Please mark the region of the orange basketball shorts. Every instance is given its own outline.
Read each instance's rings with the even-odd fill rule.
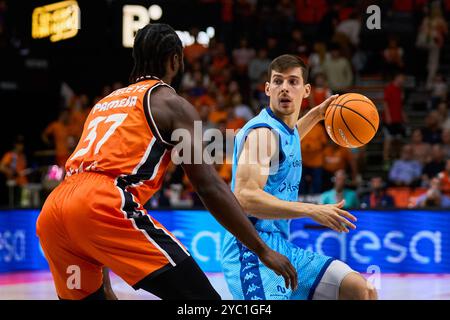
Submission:
[[[132,286],[147,276],[156,276],[162,272],[175,266],[189,256],[188,251],[175,237],[158,222],[152,218],[132,194],[117,185],[116,180],[104,174],[83,172],[66,178],[48,197],[38,218],[37,225],[37,234],[51,271],[58,296],[62,299],[82,299],[99,290],[102,285],[102,267],[106,266]]]

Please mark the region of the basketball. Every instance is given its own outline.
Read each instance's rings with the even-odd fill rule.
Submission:
[[[330,104],[325,114],[325,124],[326,130],[331,139],[337,144],[344,147],[351,148],[359,147],[368,143],[376,134],[379,124],[379,116],[377,108],[371,100],[365,96],[357,93],[348,93],[340,96]]]

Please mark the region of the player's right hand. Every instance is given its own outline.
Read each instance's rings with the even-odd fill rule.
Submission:
[[[348,220],[350,220],[354,222],[358,221],[355,216],[344,210],[341,209],[344,205],[345,201],[343,200],[336,204],[319,205],[315,206],[314,211],[310,217],[315,221],[322,225],[330,228],[338,232],[349,232],[348,228],[356,229],[356,226]]]
[[[259,258],[264,265],[274,271],[278,275],[283,276],[285,283],[286,289],[290,286],[292,290],[296,290],[298,285],[298,279],[297,272],[288,259],[283,255],[269,248],[259,255]]]

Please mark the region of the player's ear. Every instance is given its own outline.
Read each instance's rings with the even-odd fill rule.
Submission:
[[[179,64],[179,68],[181,69],[181,72],[184,72],[184,59],[183,52],[180,52],[182,53],[177,56],[178,60],[177,60]]]
[[[175,65],[174,56],[171,56],[167,59],[166,64],[166,72],[168,72],[173,73],[175,69]]]
[[[269,93],[270,84],[271,83],[267,82],[265,84],[265,94],[270,97],[270,91]]]
[[[303,97],[304,98],[308,98],[311,92],[311,86],[308,82],[307,85],[306,83],[304,87],[305,89],[305,93]]]
[[[180,67],[179,62],[179,56],[176,52],[172,57],[171,62],[172,60],[172,67],[173,71],[175,71]]]

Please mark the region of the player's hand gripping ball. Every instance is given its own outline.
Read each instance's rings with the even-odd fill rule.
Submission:
[[[344,147],[353,148],[359,147],[368,143],[375,135],[378,129],[379,123],[379,116],[377,108],[370,99],[363,95],[355,93],[347,93],[340,96],[332,102],[325,112],[325,127],[328,134],[333,141],[337,144]]]

